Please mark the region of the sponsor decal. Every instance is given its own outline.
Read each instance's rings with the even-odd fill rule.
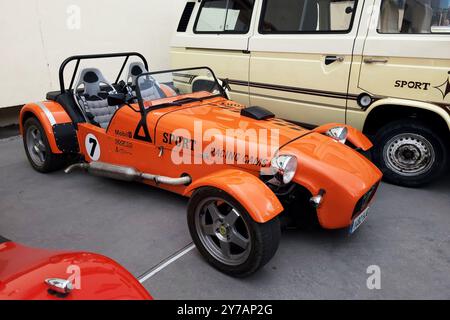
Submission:
[[[115,139],[115,152],[121,154],[132,155],[133,143],[125,140],[120,139],[116,138],[118,139]]]
[[[279,149],[279,129],[274,129],[270,130],[266,129],[260,129],[260,130],[245,128],[245,122],[240,129],[228,129],[224,131],[214,128],[203,130],[202,121],[195,121],[193,134],[185,129],[177,129],[170,133],[166,132],[162,133],[162,140],[164,144],[173,146],[172,150],[171,159],[174,164],[201,164],[214,165],[212,164],[248,165],[257,166],[263,168],[270,166],[270,161]]]
[[[133,133],[131,131],[127,131],[119,130],[116,129],[114,132],[116,136],[122,137],[125,138],[130,138],[130,140],[133,136]]]

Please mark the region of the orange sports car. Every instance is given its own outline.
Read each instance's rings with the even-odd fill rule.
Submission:
[[[366,220],[369,207],[382,177],[381,172],[359,152],[369,150],[373,146],[362,133],[345,124],[330,124],[310,130],[275,117],[271,112],[259,107],[246,107],[229,99],[229,89],[226,79],[218,80],[212,70],[206,67],[181,69],[148,73],[148,62],[138,52],[70,57],[60,67],[60,91],[47,93],[47,101],[25,104],[20,115],[20,128],[27,156],[32,166],[38,171],[45,173],[66,167],[66,173],[81,170],[94,175],[128,181],[136,181],[171,191],[190,198],[187,213],[188,226],[194,242],[207,261],[222,272],[239,278],[252,274],[270,260],[278,249],[281,222],[300,224],[315,223],[326,229],[349,228],[351,234]],[[83,65],[98,59],[121,59],[119,70],[114,82],[109,82],[99,69]],[[72,65],[73,73],[67,88],[65,73],[67,65]],[[111,64],[101,63],[111,72]]]

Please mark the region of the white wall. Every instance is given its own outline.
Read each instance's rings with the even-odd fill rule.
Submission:
[[[28,102],[43,100],[47,91],[58,90],[58,70],[62,61],[69,56],[77,54],[86,54],[131,51],[141,52],[149,61],[150,69],[155,70],[169,67],[169,46],[171,37],[185,4],[185,0],[12,0],[0,0],[0,107],[19,105]],[[77,18],[77,8],[79,9],[79,22]],[[105,70],[106,76],[110,70]]]

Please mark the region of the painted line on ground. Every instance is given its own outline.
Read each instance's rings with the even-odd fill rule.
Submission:
[[[195,248],[195,244],[191,243],[186,246],[167,258],[163,260],[140,276],[138,278],[139,282],[142,284],[170,265],[191,251]]]

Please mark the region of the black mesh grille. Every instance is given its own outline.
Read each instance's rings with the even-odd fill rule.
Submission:
[[[186,32],[193,10],[195,6],[195,2],[188,2],[185,7],[180,20],[177,30],[177,32]]]
[[[368,207],[369,204],[373,198],[378,188],[379,184],[380,183],[378,183],[371,187],[371,188],[358,202],[353,213],[353,217],[357,216],[359,214]]]

